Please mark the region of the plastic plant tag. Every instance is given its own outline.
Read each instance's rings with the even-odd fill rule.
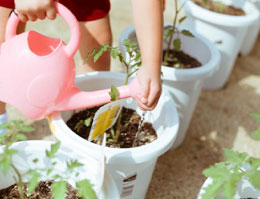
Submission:
[[[94,117],[93,123],[91,129],[88,139],[90,141],[91,141],[96,137],[104,134],[106,130],[113,126],[117,120],[118,117],[123,105],[123,101],[122,100],[118,100],[113,102],[112,102],[105,105],[100,108],[99,109],[96,113]]]

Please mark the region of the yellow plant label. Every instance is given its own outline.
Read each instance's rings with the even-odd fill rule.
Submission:
[[[96,112],[91,129],[88,139],[89,140],[91,141],[92,140],[96,137],[104,134],[106,130],[112,127],[115,123],[116,122],[122,107],[121,101],[119,99],[118,101],[112,102],[103,106]]]

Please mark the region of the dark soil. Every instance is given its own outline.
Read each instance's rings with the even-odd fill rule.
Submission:
[[[28,196],[24,191],[24,198],[27,199],[52,199],[51,190],[51,185],[53,181],[41,181],[35,190],[35,192]],[[0,199],[19,199],[19,194],[17,185],[16,184],[7,188],[0,190]],[[67,187],[66,199],[81,199],[82,197],[77,196],[76,191],[72,186],[68,184]],[[27,190],[27,183],[24,183],[23,186],[24,186],[24,190]]]
[[[185,53],[182,51],[170,50],[169,53],[168,58],[167,60],[163,60],[163,65],[165,66],[182,69],[187,69],[199,67],[202,65],[198,60]],[[166,51],[164,49],[163,54],[163,58],[164,56]]]
[[[136,141],[135,138],[141,118],[135,110],[130,109],[123,107],[122,112],[122,116],[120,126],[120,135],[117,143],[113,142],[114,135],[111,130],[112,129],[116,130],[115,125],[110,129],[108,129],[106,133],[107,133],[106,146],[114,148],[130,148],[144,145],[152,142],[157,139],[156,133],[151,123],[144,122],[140,129]],[[78,124],[92,116],[94,119],[94,115],[99,107],[93,107],[95,108],[86,109],[77,113],[74,113],[70,119],[67,122],[68,127],[78,135],[83,138],[87,140],[90,132],[93,119],[90,126],[88,127],[83,124],[80,128]],[[92,142],[97,143],[97,140]],[[134,142],[135,139],[135,144]]]
[[[203,0],[193,0],[196,4],[204,8],[212,11],[215,12],[228,15],[239,16],[243,16],[247,14],[242,10],[242,9],[234,7],[235,6],[226,5],[222,3],[217,1],[207,0],[207,4],[206,2],[205,4]]]

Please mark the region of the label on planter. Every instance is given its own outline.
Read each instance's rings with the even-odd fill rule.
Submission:
[[[119,100],[112,102],[101,107],[98,110],[95,114],[93,121],[93,122],[90,133],[88,139],[90,141],[94,139],[96,137],[104,134],[106,130],[112,127],[115,123],[116,122],[123,105],[123,101],[122,100]]]
[[[133,193],[134,188],[137,175],[135,172],[133,175],[129,176],[123,180],[121,194],[121,198],[125,198],[125,199],[132,195]]]

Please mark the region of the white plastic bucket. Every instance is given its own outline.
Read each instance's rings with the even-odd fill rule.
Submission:
[[[153,111],[149,112],[145,115],[145,120],[152,123],[155,130],[158,136],[158,139],[149,144],[138,147],[125,149],[104,147],[104,151],[106,159],[106,171],[111,175],[112,179],[116,182],[117,190],[120,194],[122,199],[140,199],[144,198],[151,179],[155,164],[158,157],[170,149],[176,137],[179,125],[178,116],[174,103],[168,96],[162,94],[157,106]],[[103,150],[100,146],[92,143],[80,137],[69,129],[65,122],[71,117],[73,111],[67,111],[61,113],[57,112],[51,115],[50,124],[53,134],[65,144],[67,143],[75,147],[79,151],[83,153],[93,151],[93,152]],[[90,91],[108,88],[112,85],[119,86],[124,84],[125,74],[112,72],[93,72],[82,75],[76,77],[76,84],[80,90]],[[130,99],[126,99],[126,107],[135,109],[140,113],[134,100],[129,98]]]
[[[244,55],[248,55],[250,53],[254,46],[259,35],[260,29],[260,15],[257,21],[256,19],[256,22],[249,26],[246,34],[245,38],[241,47],[241,54]],[[250,1],[255,5],[259,12],[260,12],[260,0],[252,0],[254,1]]]
[[[66,171],[66,161],[72,160],[76,160],[85,165],[76,169],[81,174],[76,177],[70,176],[68,182],[73,186],[75,186],[75,182],[80,180],[87,179],[93,184],[93,188],[96,192],[98,198],[102,199],[119,198],[118,194],[115,188],[115,184],[111,178],[107,173],[105,176],[105,182],[103,186],[104,174],[104,156],[100,152],[98,157],[95,158],[85,153],[84,156],[77,154],[70,148],[61,145],[60,149],[59,149],[55,158],[56,163],[54,173],[56,174],[63,175]],[[38,168],[49,168],[50,164],[45,154],[45,150],[50,150],[50,147],[53,142],[47,141],[23,141],[21,142],[14,143],[12,147],[17,150],[18,150],[18,154],[14,155],[13,160],[15,165],[21,173],[26,173],[29,169]],[[8,187],[15,183],[11,171],[6,175],[0,172],[0,190]],[[37,157],[38,162],[34,164],[33,160]],[[48,179],[42,178],[42,180],[52,180]],[[2,153],[3,145],[0,149]]]
[[[246,12],[246,16],[236,16],[226,15],[214,12],[203,8],[199,6],[192,1],[187,1],[184,7],[185,13],[187,17],[183,23],[184,27],[195,30],[195,31],[204,36],[214,43],[217,42],[222,42],[217,46],[222,55],[220,69],[222,72],[219,72],[207,80],[203,86],[203,88],[208,89],[219,89],[223,87],[227,81],[234,64],[236,58],[238,54],[245,39],[248,29],[248,27],[258,22],[259,18],[259,12],[255,6],[251,3],[245,0],[243,4],[241,4],[241,1],[231,1],[238,5]],[[251,42],[249,37],[248,44]],[[224,71],[228,74],[223,74]]]
[[[218,69],[220,60],[220,54],[216,47],[209,41],[204,37],[200,35],[195,32],[192,32],[195,37],[188,37],[181,35],[180,36],[182,43],[181,47],[184,52],[192,56],[202,63],[201,67],[189,69],[177,69],[165,66],[162,66],[162,70],[163,74],[162,78],[163,82],[163,90],[168,92],[176,104],[177,110],[179,114],[180,121],[180,125],[177,137],[174,143],[172,148],[177,148],[183,142],[188,128],[201,91],[203,80],[211,75]],[[134,26],[131,26],[125,30],[121,33],[120,40],[120,45],[125,39],[129,39],[132,41],[137,42]],[[125,52],[125,48],[121,45],[121,51]],[[164,43],[164,48],[166,47],[166,43]]]

